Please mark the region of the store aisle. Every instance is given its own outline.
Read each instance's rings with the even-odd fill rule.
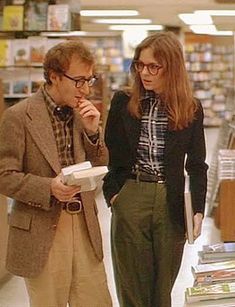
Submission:
[[[203,229],[201,237],[196,241],[194,245],[190,245],[186,244],[185,247],[184,255],[180,271],[172,293],[172,307],[184,307],[184,292],[185,288],[193,284],[193,280],[191,272],[191,265],[196,264],[198,260],[197,255],[197,251],[200,250],[202,245],[204,244],[216,242],[220,239],[220,235],[219,230],[215,228],[213,219],[209,217],[205,217],[203,225]],[[114,307],[118,307],[117,297],[116,299],[111,260],[109,236],[110,222],[110,212],[105,203],[101,193],[98,193],[97,197],[99,212],[99,216],[102,229],[103,238],[104,238],[105,263],[109,286],[113,299]],[[0,285],[0,307],[29,307],[26,291],[23,280],[18,277],[11,277],[4,285]],[[218,129],[210,128],[206,130],[207,156],[207,162],[210,163],[212,156],[214,147],[216,143],[218,134]],[[93,307],[91,306],[81,306],[84,307]]]

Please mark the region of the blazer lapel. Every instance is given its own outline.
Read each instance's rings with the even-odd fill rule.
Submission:
[[[29,106],[27,111],[26,124],[29,132],[40,150],[56,174],[60,173],[61,169],[56,143],[49,115],[41,92],[38,92],[36,95],[29,99]]]

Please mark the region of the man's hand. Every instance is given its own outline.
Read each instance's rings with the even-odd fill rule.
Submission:
[[[196,239],[200,236],[202,227],[203,215],[202,213],[196,213],[193,218],[194,222],[194,228],[193,230],[194,240]]]
[[[66,201],[70,201],[74,195],[80,192],[81,187],[79,186],[67,186],[62,183],[61,178],[61,174],[58,175],[58,176],[52,179],[51,186],[51,193],[54,197],[60,201],[64,202]]]
[[[100,118],[100,113],[94,105],[89,100],[85,99],[81,99],[78,104],[78,107],[76,108],[81,116],[81,119],[83,123],[85,130],[88,136],[95,134],[97,132]]]

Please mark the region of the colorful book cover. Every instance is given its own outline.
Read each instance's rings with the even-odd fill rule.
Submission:
[[[46,37],[32,36],[33,37],[28,37],[29,47],[29,59],[30,65],[34,66],[34,65],[38,66],[42,66],[43,61],[45,56],[46,51],[47,39]]]
[[[47,28],[47,17],[48,1],[40,1],[40,2],[31,0],[33,1],[28,1],[25,7],[25,17],[24,28],[25,30],[34,31],[34,30],[39,31],[45,31]]]
[[[48,6],[47,23],[47,30],[52,31],[66,31],[70,30],[70,22],[71,18],[70,17],[70,12],[69,5],[65,4],[59,4],[55,5],[50,5]]]
[[[23,29],[24,11],[24,7],[20,5],[8,5],[3,7],[3,30],[8,31],[22,31]]]
[[[25,66],[29,65],[29,43],[28,39],[16,39],[12,41],[13,43],[12,49],[13,61],[14,65],[19,66]]]
[[[230,269],[235,268],[235,260],[231,260],[229,261],[225,261],[212,263],[206,264],[200,264],[193,266],[192,267],[192,272],[194,276],[195,277],[196,277],[203,274],[205,275],[205,274],[216,271]]]
[[[11,49],[11,40],[5,39],[0,39],[0,66],[8,66],[12,64]]]
[[[194,302],[213,299],[221,299],[227,297],[227,298],[234,297],[235,297],[235,283],[231,282],[232,283],[220,283],[211,285],[199,286],[192,287],[186,288],[185,297],[186,295],[186,301],[191,303]]]

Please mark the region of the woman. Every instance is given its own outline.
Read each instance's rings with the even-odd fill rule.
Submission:
[[[111,228],[112,254],[117,292],[120,306],[127,307],[171,307],[171,291],[180,266],[185,240],[184,199],[184,168],[190,176],[190,182],[194,215],[194,235],[195,239],[200,235],[205,203],[207,166],[205,162],[205,143],[203,127],[203,112],[200,102],[193,97],[184,63],[182,48],[174,33],[159,33],[150,36],[143,40],[136,48],[131,68],[133,83],[131,95],[119,91],[113,97],[105,131],[105,140],[110,154],[109,171],[105,178],[103,187],[106,200],[112,210],[112,224]]]

